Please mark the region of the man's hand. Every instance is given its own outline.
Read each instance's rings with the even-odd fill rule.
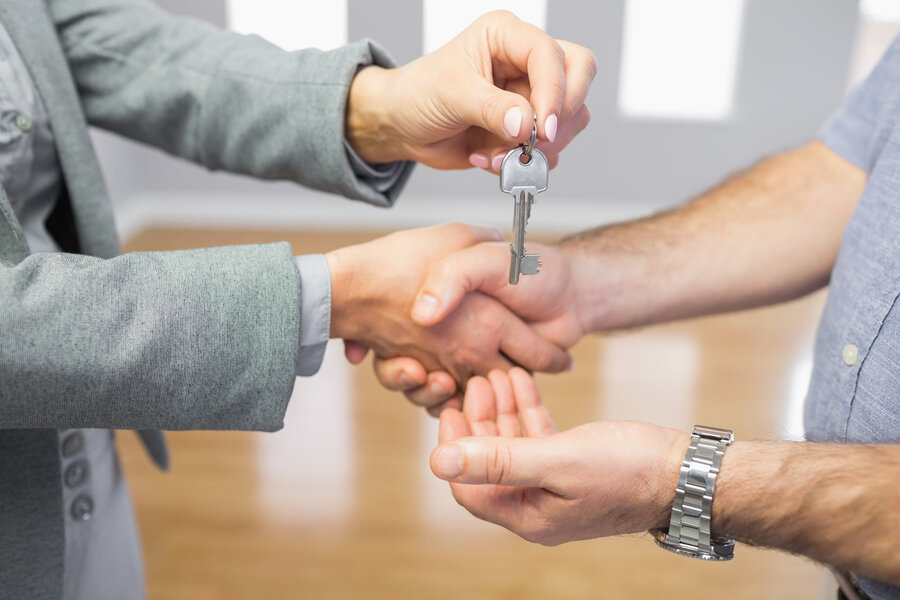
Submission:
[[[569,42],[555,40],[533,25],[523,22],[510,12],[498,11],[483,15],[443,47],[398,69],[365,68],[354,77],[348,97],[346,138],[365,161],[377,163],[411,159],[439,169],[459,169],[474,166],[497,172],[503,155],[510,148],[529,139],[536,115],[540,146],[553,168],[558,161],[558,153],[589,123],[590,116],[584,102],[597,68],[591,51]]]
[[[430,371],[445,371],[458,383],[464,383],[472,374],[485,373],[492,368],[508,368],[516,363],[531,369],[556,372],[567,368],[571,361],[566,352],[540,336],[499,302],[483,294],[470,294],[438,324],[424,327],[413,323],[409,316],[415,296],[425,276],[444,256],[483,241],[500,239],[496,230],[457,224],[397,233],[363,244],[340,249],[326,255],[332,279],[331,337],[351,340],[374,350],[379,357],[410,357]],[[430,405],[447,397],[432,400],[430,396],[420,404]]]
[[[455,499],[475,516],[504,526],[528,540],[548,544],[668,527],[680,466],[690,439],[687,433],[638,422],[594,422],[557,434],[531,378],[522,369],[512,369],[508,375],[495,371],[469,382],[462,411],[447,407],[441,414],[439,446],[431,453],[431,469],[439,477],[449,481]],[[711,523],[714,533],[731,536],[737,541],[789,551],[846,571],[900,586],[900,553],[896,552],[900,527],[897,482],[900,477],[900,444],[870,445],[839,443],[737,441],[726,451],[717,480]]]
[[[438,477],[450,481],[455,499],[475,516],[504,526],[527,540],[553,546],[567,541],[643,531],[667,525],[681,462],[690,437],[686,433],[638,422],[596,422],[557,434],[531,377],[521,369],[512,369],[508,374],[493,370],[487,378],[473,378],[468,384],[462,412],[452,407],[441,412],[440,444],[431,455],[431,469]]]

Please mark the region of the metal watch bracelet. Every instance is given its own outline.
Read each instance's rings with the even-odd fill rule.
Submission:
[[[712,536],[711,531],[712,505],[716,481],[725,450],[733,441],[733,431],[697,425],[693,430],[689,446],[681,466],[668,532],[659,529],[652,532],[658,545],[674,553],[704,560],[725,561],[733,558],[734,540],[725,536]]]

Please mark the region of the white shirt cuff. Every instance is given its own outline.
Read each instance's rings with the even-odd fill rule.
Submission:
[[[323,254],[296,256],[295,260],[300,276],[300,334],[296,376],[310,376],[315,374],[320,368],[330,334],[331,292],[330,272]]]

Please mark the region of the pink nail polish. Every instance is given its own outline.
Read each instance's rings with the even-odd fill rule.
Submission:
[[[504,119],[504,128],[508,133],[508,134],[514,138],[518,137],[521,128],[522,114],[521,109],[517,107],[512,107],[506,113]]]
[[[493,158],[492,165],[493,170],[498,171],[499,171],[500,168],[504,157],[504,155],[499,155]]]
[[[558,125],[558,118],[555,114],[551,114],[546,118],[545,123],[545,133],[549,142],[554,142],[557,133]]]
[[[489,158],[485,155],[480,153],[474,153],[469,156],[469,161],[471,165],[477,168],[488,169],[490,166],[490,162]]]

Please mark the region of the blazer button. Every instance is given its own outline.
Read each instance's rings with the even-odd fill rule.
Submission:
[[[81,484],[87,479],[89,472],[88,462],[82,458],[71,463],[66,469],[64,473],[64,480],[66,487],[73,488]]]
[[[15,119],[15,125],[23,132],[29,132],[33,126],[33,122],[31,118],[27,115],[23,113],[19,113]]]
[[[94,500],[88,495],[84,494],[77,497],[73,502],[70,509],[71,516],[78,521],[86,521],[91,519],[94,508]]]
[[[63,441],[62,446],[62,453],[64,457],[70,457],[81,451],[84,447],[84,435],[80,432],[74,432],[66,437]]]

